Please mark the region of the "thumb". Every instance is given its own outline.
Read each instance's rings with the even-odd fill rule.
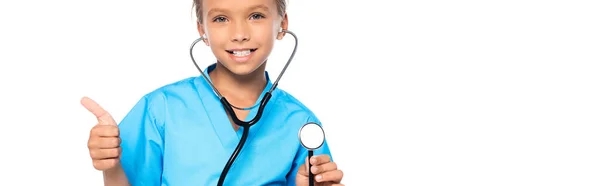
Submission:
[[[116,125],[116,123],[110,114],[105,110],[97,103],[93,100],[87,97],[83,97],[80,102],[84,107],[96,117],[100,125]]]

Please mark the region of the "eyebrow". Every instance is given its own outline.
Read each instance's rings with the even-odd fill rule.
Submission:
[[[249,10],[262,9],[263,9],[263,10],[268,12],[269,10],[269,8],[263,4],[259,4],[261,5],[256,5],[250,8]]]
[[[230,12],[226,9],[218,8],[211,8],[213,9],[209,10],[208,15],[221,12],[221,13],[225,13]],[[248,9],[249,10],[261,9],[267,12],[269,11],[269,8],[263,4],[261,4],[253,6]]]

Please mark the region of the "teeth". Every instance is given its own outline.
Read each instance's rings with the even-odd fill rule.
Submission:
[[[240,57],[242,56],[246,56],[250,54],[251,53],[250,50],[245,50],[241,51],[233,51],[233,55],[236,56]]]

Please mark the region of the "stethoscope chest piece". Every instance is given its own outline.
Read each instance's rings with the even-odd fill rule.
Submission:
[[[325,140],[325,136],[324,131],[322,127],[316,123],[312,122],[310,122],[303,125],[299,132],[299,139],[302,146],[311,151],[320,148],[323,144]]]
[[[299,131],[298,135],[301,145],[308,150],[308,161],[313,156],[314,150],[318,149],[324,144],[325,138],[325,134],[323,128],[315,122],[310,122],[303,125]],[[312,166],[309,162],[308,170],[309,174],[309,185],[312,186],[314,185],[314,176],[311,171]]]

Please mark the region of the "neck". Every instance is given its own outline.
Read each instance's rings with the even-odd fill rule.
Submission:
[[[209,75],[214,85],[222,95],[232,102],[232,104],[241,107],[251,107],[254,103],[260,96],[266,86],[266,77],[264,72],[265,70],[266,62],[262,65],[252,73],[245,75],[238,75],[232,72],[218,62],[215,68]]]

